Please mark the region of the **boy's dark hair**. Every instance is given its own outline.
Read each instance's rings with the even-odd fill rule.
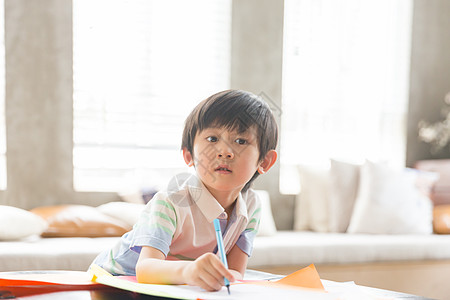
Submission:
[[[215,127],[222,127],[242,133],[246,131],[249,127],[255,126],[259,151],[259,161],[263,159],[269,150],[275,150],[277,145],[278,137],[278,128],[274,117],[268,105],[259,97],[249,92],[238,90],[227,90],[215,94],[209,97],[198,104],[186,119],[183,133],[181,149],[186,148],[194,158],[193,148],[194,140],[197,134],[206,128]],[[242,190],[244,192],[249,188],[254,180],[260,175],[256,171],[252,178],[246,184]]]

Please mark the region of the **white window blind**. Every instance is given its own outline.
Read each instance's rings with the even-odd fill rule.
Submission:
[[[5,190],[7,186],[7,179],[6,156],[6,131],[5,108],[5,54],[4,31],[4,1],[0,0],[0,59],[0,190]]]
[[[322,164],[333,158],[353,162],[360,162],[367,159],[388,161],[392,164],[405,165],[406,116],[409,82],[410,41],[412,17],[412,0],[391,1],[387,0],[285,0],[285,13],[283,77],[283,99],[280,188],[285,193],[299,193],[299,183],[296,166],[300,164]]]
[[[231,17],[231,0],[210,1],[206,0],[185,1],[181,0],[149,1],[145,0],[95,0],[85,1],[75,0],[73,4],[74,42],[74,188],[80,191],[125,191],[131,189],[147,187],[161,188],[165,186],[173,175],[186,169],[180,149],[182,131],[185,119],[196,104],[213,93],[229,88]]]

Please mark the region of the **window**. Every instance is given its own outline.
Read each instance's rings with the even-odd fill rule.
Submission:
[[[73,4],[74,40],[74,188],[79,191],[119,191],[147,187],[163,188],[173,175],[186,169],[180,150],[181,136],[185,118],[197,103],[213,93],[229,88],[231,17],[231,0],[210,1],[206,0],[185,1],[181,0],[159,1],[136,0],[130,1],[93,0],[88,1],[75,0]]]
[[[6,131],[5,108],[5,54],[4,31],[4,1],[2,0],[0,2],[0,18],[3,22],[0,22],[0,190],[5,190],[7,185],[6,150]]]
[[[412,1],[369,0],[365,1],[353,0],[285,0],[285,9],[282,125],[280,186],[283,193],[298,193],[300,188],[296,168],[298,164],[324,164],[331,158],[360,162],[365,159],[384,160],[396,165],[404,165],[406,137],[406,113],[409,85],[410,35],[412,19]]]

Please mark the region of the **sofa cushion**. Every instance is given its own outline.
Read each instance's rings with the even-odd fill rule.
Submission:
[[[430,199],[420,191],[417,185],[419,171],[410,169],[404,169],[394,170],[383,164],[377,164],[367,161],[363,166],[361,170],[360,185],[358,194],[348,231],[350,233],[394,234],[428,234],[432,233],[432,204]]]
[[[0,205],[0,240],[15,240],[27,237],[33,235],[39,235],[46,229],[48,225],[46,221],[42,218],[34,214],[22,209],[10,206]]]
[[[330,186],[329,209],[328,213],[329,219],[329,232],[346,232],[350,222],[359,187],[359,182],[361,165],[353,164],[330,159]]]
[[[142,204],[136,203],[131,203],[118,201],[116,202],[111,202],[98,206],[97,209],[101,212],[113,218],[118,219],[122,221],[130,226],[134,226],[137,222],[142,211],[145,207],[145,204],[141,203]]]
[[[448,204],[446,205],[439,205],[434,207],[433,212],[433,228],[435,233],[442,234],[450,234],[450,205]]]
[[[300,231],[305,230],[311,230],[319,232],[328,232],[328,215],[329,193],[329,166],[318,166],[300,165],[298,169],[299,173],[301,187],[301,191],[299,195],[297,195],[295,203],[294,230]]]
[[[82,205],[58,205],[54,206],[48,206],[40,207],[30,210],[35,214],[43,218],[48,222],[49,226],[41,235],[45,237],[105,237],[120,236],[130,230],[131,226],[120,220],[111,217],[104,214],[97,209],[93,207]]]
[[[433,160],[423,160],[419,161],[415,164],[415,168],[426,171],[434,172],[439,174],[439,179],[435,183],[431,191],[430,197],[433,202],[435,206],[441,205],[450,204],[450,159],[435,159]]]
[[[259,197],[261,201],[261,212],[260,223],[258,231],[257,236],[270,236],[275,235],[277,231],[273,217],[271,206],[270,197],[268,192],[263,190],[255,190],[255,192]]]

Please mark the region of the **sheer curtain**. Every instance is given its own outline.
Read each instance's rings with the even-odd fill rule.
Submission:
[[[339,159],[351,162],[360,162],[366,159],[378,161],[383,160],[395,165],[403,165],[405,158],[406,130],[406,118],[409,83],[410,42],[412,15],[412,0],[407,0],[285,0],[284,54],[283,69],[283,103],[281,153],[281,177],[280,185],[283,193],[299,193],[299,184],[296,168],[297,164],[326,164],[329,158]]]
[[[181,137],[184,120],[195,105],[212,93],[229,88],[231,21],[231,0],[210,1],[206,0],[183,1],[179,0],[158,1],[136,0],[129,1],[109,0],[94,0],[88,1],[74,0],[74,42],[74,186],[77,191],[118,191],[146,187],[162,188],[175,173],[186,169],[180,151]]]

